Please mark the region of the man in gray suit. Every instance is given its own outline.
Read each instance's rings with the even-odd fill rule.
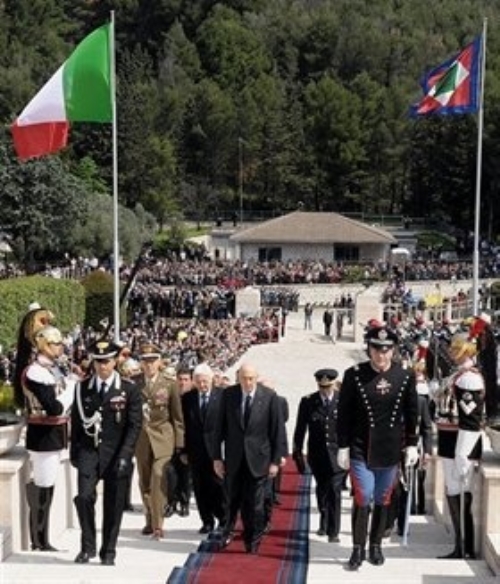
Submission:
[[[284,427],[282,416],[277,394],[271,389],[257,382],[258,374],[253,364],[245,363],[238,370],[238,383],[225,389],[223,393],[219,419],[216,431],[214,465],[215,473],[226,482],[229,503],[223,545],[227,545],[231,540],[237,514],[240,510],[243,527],[243,539],[247,553],[257,553],[265,528],[266,519],[265,500],[267,481],[277,475],[281,457]]]

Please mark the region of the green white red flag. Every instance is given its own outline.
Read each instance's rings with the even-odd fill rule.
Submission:
[[[11,127],[17,157],[24,160],[56,152],[67,145],[71,122],[86,122],[109,123],[113,120],[111,74],[111,26],[107,24],[95,30],[82,41],[70,56],[27,105]]]

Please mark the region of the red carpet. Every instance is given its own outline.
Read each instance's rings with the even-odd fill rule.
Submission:
[[[271,531],[263,538],[258,555],[245,554],[241,531],[227,548],[218,552],[202,551],[207,548],[206,542],[202,542],[198,552],[190,555],[184,566],[174,569],[167,581],[168,584],[302,584],[306,581],[308,560],[309,504],[310,475],[301,476],[296,472],[294,463],[290,459],[285,467],[282,482],[281,505],[274,507]]]

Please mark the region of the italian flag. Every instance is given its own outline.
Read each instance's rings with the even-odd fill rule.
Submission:
[[[110,41],[111,25],[107,24],[95,30],[82,41],[66,61],[27,105],[11,127],[16,152],[19,159],[24,160],[56,152],[67,145],[70,122],[92,122],[103,123],[112,122],[112,95],[110,58],[111,46]]]

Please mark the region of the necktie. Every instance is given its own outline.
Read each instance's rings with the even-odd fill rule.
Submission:
[[[202,393],[201,396],[201,407],[200,411],[202,420],[204,421],[206,416],[208,401],[206,393]]]
[[[102,382],[101,385],[99,392],[99,394],[101,402],[103,401],[106,394],[107,385],[106,382]]]
[[[243,419],[244,427],[246,428],[247,427],[250,415],[251,407],[251,396],[248,394],[245,398],[244,406]]]

